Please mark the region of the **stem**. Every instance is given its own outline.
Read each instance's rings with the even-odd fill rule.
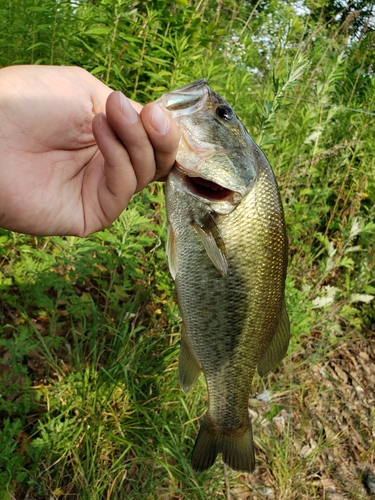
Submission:
[[[55,3],[55,13],[53,26],[53,30],[51,38],[51,48],[50,61],[50,65],[54,64],[53,63],[54,53],[55,37],[56,33],[57,15],[57,3]]]
[[[263,0],[258,0],[254,7],[245,23],[245,24],[241,32],[240,31],[240,36],[242,36],[244,32],[247,28],[248,27],[251,20],[257,8],[261,2]]]
[[[228,471],[227,467],[225,463],[223,463],[223,470],[225,483],[226,493],[227,500],[232,500],[231,496],[229,483],[228,476]]]
[[[105,83],[108,85],[111,70],[112,66],[112,54],[114,47],[117,34],[117,32],[119,21],[122,15],[118,13],[118,6],[121,2],[121,0],[119,0],[118,3],[115,8],[115,15],[114,28],[113,28],[111,40],[109,46],[107,47],[108,55],[108,60],[106,76]]]
[[[354,96],[355,90],[357,86],[360,77],[363,73],[363,68],[366,58],[367,52],[364,52],[363,55],[360,68],[357,71],[357,76],[354,84],[352,90],[347,106],[349,107],[351,103]],[[371,47],[374,36],[374,31],[372,34],[370,45]]]
[[[146,42],[147,44],[149,25],[148,20],[146,20],[145,30],[143,38],[143,43],[141,52],[140,57],[140,65],[138,66],[138,70],[136,76],[134,85],[133,90],[133,99],[136,94],[137,89],[138,87],[139,79],[142,69],[142,64],[143,60],[146,50]]]
[[[34,62],[34,50],[36,38],[36,36],[35,32],[36,26],[35,18],[36,14],[34,10],[33,12],[33,28],[32,32],[33,32],[32,37],[32,41],[31,60],[31,64],[35,63]],[[34,0],[34,7],[36,7],[37,1],[38,0]]]

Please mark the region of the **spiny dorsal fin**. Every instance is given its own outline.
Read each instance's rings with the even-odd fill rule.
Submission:
[[[258,372],[262,377],[274,369],[283,359],[287,351],[290,338],[290,327],[289,320],[285,305],[283,301],[281,313],[280,321],[276,332],[265,354],[257,366]]]
[[[209,213],[199,225],[196,221],[191,222],[204,246],[208,256],[214,265],[223,276],[227,275],[228,265],[226,257],[225,245],[219,230],[212,216]]]

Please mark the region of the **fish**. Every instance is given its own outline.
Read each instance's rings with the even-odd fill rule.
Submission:
[[[182,318],[182,329],[178,363],[179,385],[185,393],[189,392],[202,371],[206,381],[208,393],[208,408],[202,419],[191,457],[194,471],[203,471],[211,468],[220,452],[224,463],[235,470],[253,472],[255,468],[255,457],[251,421],[249,414],[249,400],[255,369],[263,377],[281,362],[287,352],[290,336],[289,320],[285,305],[285,284],[287,265],[288,245],[282,204],[276,180],[267,159],[245,128],[228,102],[210,87],[204,78],[181,88],[164,94],[157,102],[172,116],[180,129],[180,141],[175,165],[168,176],[166,184],[166,207],[168,226],[167,253],[170,271],[175,282],[178,303]]]

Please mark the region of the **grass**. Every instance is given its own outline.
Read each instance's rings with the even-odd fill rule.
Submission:
[[[136,196],[113,227],[83,240],[71,237],[35,238],[0,230],[0,450],[0,500],[21,499],[233,499],[304,500],[310,499],[368,499],[365,478],[375,460],[375,433],[374,266],[373,235],[375,227],[374,117],[373,32],[356,39],[348,23],[322,22],[314,8],[310,16],[297,16],[289,4],[275,1],[258,10],[245,8],[242,2],[182,2],[172,5],[165,1],[47,2],[24,0],[0,6],[4,35],[0,64],[23,63],[79,64],[113,87],[142,102],[203,76],[232,104],[256,141],[260,142],[276,173],[284,203],[290,246],[286,297],[293,335],[288,355],[278,372],[263,379],[256,377],[250,401],[258,465],[252,476],[224,469],[220,460],[207,472],[195,475],[190,466],[190,454],[206,404],[203,380],[186,396],[178,388],[177,369],[180,317],[165,255],[166,224],[162,186],[155,184]]]

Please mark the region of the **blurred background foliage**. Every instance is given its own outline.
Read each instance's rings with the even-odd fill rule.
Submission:
[[[350,337],[372,349],[374,338],[374,299],[375,115],[375,9],[372,1],[292,0],[181,0],[175,3],[164,0],[1,0],[0,5],[0,67],[16,64],[79,65],[113,88],[144,104],[171,90],[203,77],[232,104],[253,137],[263,148],[277,176],[284,204],[290,242],[290,261],[287,285],[287,302],[293,333],[290,358],[277,376],[269,376],[267,388],[283,394],[292,386],[302,402],[301,379],[312,367],[325,365],[327,356]],[[155,185],[134,197],[130,206],[111,228],[84,240],[73,238],[35,238],[0,230],[0,290],[1,296],[0,355],[0,499],[86,499],[161,498],[166,499],[257,498],[298,499],[325,498],[324,483],[307,481],[312,470],[337,470],[316,453],[308,460],[294,443],[303,442],[312,420],[299,420],[292,433],[278,436],[262,427],[256,444],[262,472],[256,480],[223,470],[219,463],[206,474],[196,475],[190,470],[189,459],[198,418],[204,410],[204,383],[186,397],[179,390],[176,376],[180,320],[164,251],[166,226],[162,185]],[[291,401],[281,400],[258,410],[271,423],[287,410],[292,416]],[[364,431],[362,461],[374,460],[374,443]],[[357,484],[346,485],[348,498],[361,498]],[[255,380],[254,394],[264,390],[263,380]],[[331,443],[326,436],[317,449],[321,451]],[[374,414],[367,424],[375,430]],[[309,391],[321,399],[318,387]]]

